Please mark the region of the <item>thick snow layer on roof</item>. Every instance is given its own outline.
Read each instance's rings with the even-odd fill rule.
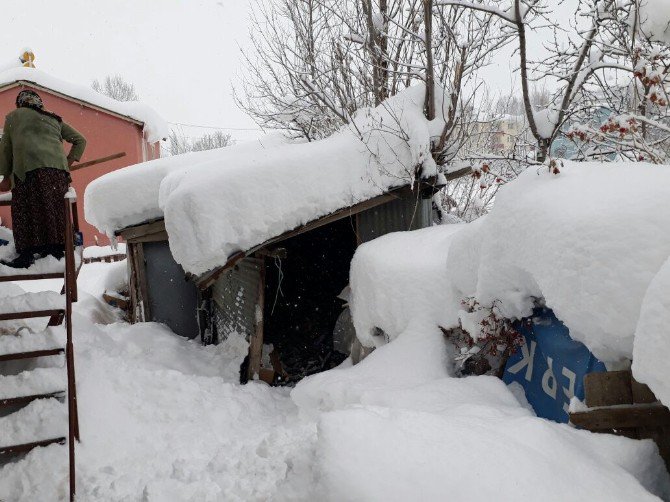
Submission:
[[[356,119],[355,127],[347,128],[322,141],[289,145],[227,158],[225,166],[212,164],[194,171],[171,173],[161,185],[160,202],[165,214],[166,228],[170,237],[170,248],[175,258],[187,271],[199,274],[224,264],[229,256],[240,250],[245,251],[273,237],[325,215],[381,194],[390,188],[412,183],[416,166],[423,166],[424,175],[436,174],[436,167],[430,155],[430,138],[440,132],[440,120],[428,123],[423,116],[424,87],[417,86],[391,98],[378,108],[360,112]]]
[[[169,130],[166,122],[150,107],[139,102],[121,102],[110,98],[95,91],[91,87],[66,81],[34,68],[14,67],[0,72],[0,88],[18,81],[24,81],[33,83],[90,104],[136,120],[143,123],[147,141],[154,142],[167,138]]]
[[[430,139],[440,133],[443,122],[440,118],[428,123],[423,116],[424,86],[415,86],[388,100],[378,108],[359,112],[353,125],[322,141],[298,144],[286,144],[265,149],[244,146],[190,156],[173,157],[114,172],[89,185],[85,197],[87,220],[103,232],[109,232],[163,214],[173,256],[189,273],[200,274],[224,264],[229,256],[238,251],[244,251],[282,233],[325,215],[381,194],[390,188],[409,184],[415,179],[415,168],[422,166],[424,176],[436,175],[436,167],[430,155]],[[157,206],[156,189],[160,194]]]
[[[632,357],[635,331],[651,338],[656,346],[662,342],[662,331],[649,327],[660,318],[638,320],[646,292],[648,299],[642,314],[666,311],[653,294],[647,292],[651,282],[670,255],[670,173],[667,167],[646,164],[578,163],[566,162],[559,175],[549,174],[545,168],[528,170],[517,179],[501,189],[490,214],[454,233],[440,228],[384,237],[360,247],[352,263],[353,317],[358,336],[365,345],[378,344],[370,334],[373,327],[380,327],[392,338],[402,331],[411,316],[419,316],[447,328],[458,324],[460,300],[474,295],[483,306],[499,300],[499,308],[507,318],[521,318],[531,314],[535,299],[542,299],[570,329],[572,337],[583,342],[602,360],[613,361]],[[429,292],[422,295],[415,284],[425,284]],[[423,306],[417,297],[429,304]],[[650,365],[660,364],[656,358]]]
[[[237,155],[244,157],[254,150],[269,148],[286,141],[281,135],[272,135],[259,139],[219,149],[189,153],[177,156],[166,157],[130,166],[115,171],[95,180],[88,185],[84,195],[85,219],[104,233],[111,236],[117,230],[163,217],[163,212],[159,205],[159,193],[160,185],[168,174],[177,171],[186,173],[193,169],[209,165],[224,168],[227,163],[226,159]]]
[[[670,356],[670,257],[652,281],[645,295],[636,329],[633,356],[633,364],[632,369],[636,379],[647,384],[661,401],[666,404],[670,404],[670,372],[667,367]]]

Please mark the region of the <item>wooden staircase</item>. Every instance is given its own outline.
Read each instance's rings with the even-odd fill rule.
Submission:
[[[75,479],[75,441],[79,441],[79,430],[76,391],[74,357],[72,338],[72,303],[77,301],[77,277],[83,258],[79,252],[79,264],[76,258],[76,249],[81,249],[75,241],[75,235],[79,235],[79,226],[77,216],[76,195],[71,188],[64,200],[66,216],[66,224],[64,269],[38,273],[30,273],[30,269],[22,270],[18,274],[8,275],[0,275],[0,282],[11,282],[62,278],[65,282],[60,294],[65,297],[59,302],[51,301],[52,305],[37,309],[27,309],[3,311],[2,302],[0,297],[0,321],[43,318],[48,319],[48,323],[42,333],[21,332],[21,342],[16,342],[15,346],[0,343],[0,362],[34,359],[64,354],[67,380],[66,388],[49,389],[45,391],[26,389],[10,396],[2,388],[2,380],[0,380],[0,409],[10,412],[0,420],[9,419],[15,415],[20,420],[20,413],[35,402],[45,400],[67,401],[68,431],[67,437],[61,433],[42,438],[36,437],[31,441],[12,442],[10,438],[9,444],[3,444],[6,440],[0,440],[0,456],[11,461],[11,456],[28,452],[37,447],[68,443],[69,463],[69,486],[70,500],[74,501],[76,488]],[[54,339],[46,337],[59,327],[63,325],[65,332],[65,345],[56,345]],[[37,293],[35,300],[48,298],[41,293]],[[0,205],[9,205],[10,201],[2,200]],[[14,335],[0,335],[0,339],[4,337],[9,337]],[[27,342],[22,349],[23,338]],[[28,373],[36,373],[39,368]],[[30,293],[22,296],[29,297]],[[0,377],[7,379],[12,377]]]

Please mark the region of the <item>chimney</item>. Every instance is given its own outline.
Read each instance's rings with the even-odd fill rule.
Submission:
[[[32,50],[26,47],[19,58],[19,59],[23,67],[35,68],[34,59],[35,61],[35,56]]]

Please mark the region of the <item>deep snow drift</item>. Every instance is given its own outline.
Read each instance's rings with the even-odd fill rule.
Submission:
[[[82,291],[75,318],[75,343],[82,442],[77,447],[78,501],[143,500],[149,502],[179,501],[318,500],[432,500],[448,497],[471,500],[565,500],[655,500],[648,490],[667,497],[669,484],[652,442],[582,432],[533,417],[495,377],[449,378],[445,364],[446,353],[440,333],[414,320],[393,342],[378,349],[356,367],[341,367],[306,379],[291,392],[256,381],[241,387],[237,382],[239,365],[248,348],[243,338],[232,336],[223,345],[206,347],[179,337],[160,325],[147,323],[131,326],[117,321],[113,311]],[[57,445],[35,450],[19,462],[0,467],[0,499],[24,501],[65,499],[67,481],[66,448]],[[64,413],[51,403],[25,409],[24,424],[59,427],[46,417],[60,416],[64,428]],[[100,279],[107,268],[114,277],[116,264],[84,265],[80,279],[83,291],[116,281]],[[55,357],[42,373],[63,362]],[[30,385],[25,376],[13,382]]]
[[[424,86],[414,86],[391,98],[375,109],[361,110],[352,125],[324,140],[300,144],[288,144],[265,149],[241,146],[214,151],[200,157],[179,156],[121,170],[97,180],[87,188],[85,199],[87,220],[102,231],[109,233],[143,218],[159,217],[163,213],[173,256],[189,273],[200,274],[224,264],[230,255],[243,251],[312,220],[384,193],[388,189],[413,183],[417,168],[421,168],[423,177],[437,175],[436,166],[430,154],[430,140],[441,132],[443,122],[440,118],[428,123],[423,116]],[[133,194],[141,186],[145,187],[140,198]],[[160,193],[158,199],[154,198],[157,189]]]
[[[491,213],[470,224],[447,226],[385,236],[360,247],[352,262],[353,317],[359,339],[365,346],[383,345],[387,340],[373,336],[375,327],[383,329],[390,340],[403,332],[411,319],[419,317],[430,326],[472,326],[460,301],[473,296],[483,305],[497,304],[506,317],[519,319],[531,314],[535,301],[541,298],[569,328],[572,337],[585,343],[600,359],[610,362],[634,358],[633,373],[641,381],[648,384],[663,402],[670,403],[667,364],[670,348],[666,327],[670,322],[670,308],[666,293],[670,288],[670,232],[670,171],[667,167],[644,164],[584,163],[566,162],[558,175],[550,174],[546,168],[530,169],[500,190]]]

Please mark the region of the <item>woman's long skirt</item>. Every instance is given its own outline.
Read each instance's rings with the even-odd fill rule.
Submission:
[[[11,212],[15,245],[17,253],[57,246],[64,246],[66,224],[65,220],[64,197],[69,187],[70,175],[67,171],[51,168],[40,168],[27,172],[24,182],[16,178],[12,194]]]

